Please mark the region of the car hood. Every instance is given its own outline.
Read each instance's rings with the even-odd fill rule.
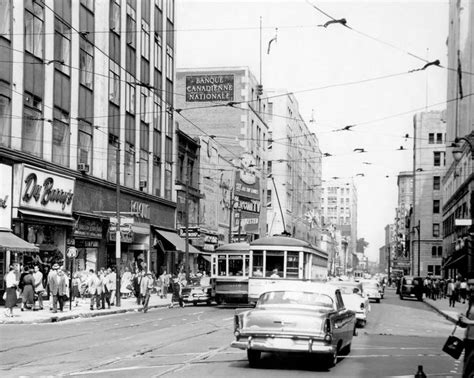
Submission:
[[[255,309],[244,314],[242,321],[242,332],[249,333],[267,333],[265,332],[280,333],[309,334],[315,334],[320,335],[323,331],[323,327],[326,317],[326,312],[320,312],[316,310],[286,309]]]

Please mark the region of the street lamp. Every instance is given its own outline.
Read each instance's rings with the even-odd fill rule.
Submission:
[[[461,138],[456,137],[454,143],[455,147],[459,149],[454,149],[452,152],[454,158],[457,163],[461,160],[463,154],[463,150],[464,150],[460,145],[459,147],[459,143],[461,140],[468,144],[470,149],[471,154],[471,158],[474,159],[474,150],[473,145],[470,139],[474,139],[474,131],[470,133],[472,134],[467,135],[464,137],[459,137]]]

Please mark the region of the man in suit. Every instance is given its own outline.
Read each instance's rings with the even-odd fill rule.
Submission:
[[[59,284],[60,278],[58,275],[59,266],[56,262],[55,264],[53,264],[52,268],[48,275],[48,283],[50,294],[52,297],[53,307],[52,309],[53,313],[57,313],[58,300],[59,292]]]
[[[90,306],[90,310],[93,310],[94,305],[94,301],[96,304],[96,308],[99,309],[100,307],[100,296],[101,292],[100,288],[101,284],[99,278],[94,271],[94,269],[90,269],[89,274],[89,278],[87,282],[88,291],[91,296]]]

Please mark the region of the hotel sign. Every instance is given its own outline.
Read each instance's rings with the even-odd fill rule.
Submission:
[[[234,75],[197,75],[195,76],[186,76],[186,102],[204,102],[233,101],[234,97]]]
[[[14,201],[21,208],[43,211],[64,215],[72,215],[72,206],[74,195],[74,191],[75,179],[58,174],[54,174],[49,171],[26,165],[15,165],[15,187],[20,188],[18,201]]]

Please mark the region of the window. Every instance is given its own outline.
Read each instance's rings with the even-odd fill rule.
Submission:
[[[93,63],[94,60],[93,55],[93,45],[88,41],[82,37],[80,37],[80,83],[89,89],[93,89],[93,72],[94,74]]]
[[[109,79],[109,101],[119,106],[120,104],[120,83],[119,68],[117,64],[111,61],[110,60]]]
[[[441,152],[434,152],[434,166],[441,166]]]
[[[150,0],[141,0],[141,9],[142,13],[141,14],[142,18],[148,22],[150,21]]]
[[[436,144],[442,144],[443,142],[443,134],[441,133],[437,133],[436,136]]]
[[[442,257],[443,253],[443,248],[442,246],[438,246],[437,249],[437,257]]]
[[[437,257],[437,248],[436,246],[432,246],[431,253],[432,257]]]
[[[428,275],[433,275],[434,271],[434,265],[428,265],[427,268]]]
[[[9,39],[11,38],[11,11],[12,7],[11,2],[13,0],[0,0],[0,36]]]
[[[79,121],[78,134],[78,152],[77,150],[78,157],[78,163],[87,164],[89,167],[89,172],[93,171],[92,170],[92,141],[93,137],[92,130],[92,125],[88,123],[83,121]]]
[[[126,42],[128,46],[135,49],[136,47],[136,36],[137,34],[135,17],[134,12],[132,13],[129,8],[127,8],[126,27]]]
[[[22,150],[33,155],[41,157],[42,155],[43,128],[42,109],[42,101],[38,98],[25,92],[24,99],[25,101],[23,115],[22,140]]]
[[[432,236],[435,237],[439,237],[440,235],[440,227],[439,223],[434,223],[433,226],[433,231]]]
[[[54,50],[55,68],[61,71],[66,75],[70,75],[70,58],[71,36],[71,30],[69,26],[55,18],[55,45]]]
[[[440,210],[440,200],[433,200],[433,213],[435,214],[439,214]]]
[[[171,199],[172,197],[172,173],[171,164],[170,162],[166,162],[165,167],[165,198],[167,199]]]
[[[144,188],[148,187],[148,163],[149,159],[148,157],[149,155],[147,150],[140,150],[140,156],[139,171],[140,191]]]
[[[134,145],[128,142],[126,142],[124,167],[125,179],[125,185],[133,188],[135,185],[135,150]]]
[[[441,265],[436,265],[434,267],[435,269],[434,273],[436,276],[440,276],[441,274]]]
[[[10,146],[11,126],[11,99],[3,95],[0,95],[0,146],[4,146],[8,147]]]
[[[167,0],[167,4],[166,9],[167,7],[166,11],[167,17],[170,21],[174,22],[174,0]]]
[[[149,26],[146,22],[142,22],[141,45],[141,53],[144,58],[148,60],[150,59],[150,43]]]
[[[154,155],[153,162],[153,194],[157,196],[161,196],[161,167],[160,160],[158,156]]]
[[[110,5],[110,30],[116,33],[120,33],[120,18],[121,20],[120,13],[120,4],[115,0],[111,0]]]
[[[266,254],[266,258],[265,277],[269,277],[273,274],[273,270],[277,269],[279,277],[283,277],[284,259],[284,252],[282,251],[267,251]]]
[[[434,144],[434,133],[429,133],[429,137],[428,142],[430,144]]]
[[[166,46],[167,57],[166,58],[166,78],[172,81],[173,79],[174,66],[173,57],[173,49],[168,46]]]
[[[174,40],[175,32],[173,23],[168,20],[167,21],[166,40],[167,45],[171,47],[172,48],[174,48]]]
[[[44,11],[42,6],[32,0],[25,0],[25,21],[24,19],[25,27],[25,50],[42,59],[43,58],[44,16]]]
[[[92,12],[94,12],[94,0],[80,0],[80,3]]]
[[[126,94],[125,92],[126,100],[126,111],[132,114],[135,114],[135,86],[127,81],[126,86]]]
[[[162,37],[158,36],[154,38],[154,67],[160,71],[162,70],[162,47],[161,38]]]
[[[440,190],[441,177],[439,176],[434,176],[433,179],[433,190]]]
[[[148,117],[147,116],[147,98],[146,94],[142,92],[141,94],[140,92],[140,118],[142,122],[147,122]]]
[[[229,267],[228,271],[228,275],[231,276],[242,276],[244,275],[243,268],[243,255],[228,255],[228,267]]]
[[[52,127],[53,131],[52,136],[53,141],[52,144],[52,162],[65,166],[69,166],[69,145],[70,135],[69,116],[58,108],[54,108],[54,119]]]
[[[266,198],[267,203],[267,207],[272,207],[272,191],[273,190],[269,189],[267,191],[267,200]]]

